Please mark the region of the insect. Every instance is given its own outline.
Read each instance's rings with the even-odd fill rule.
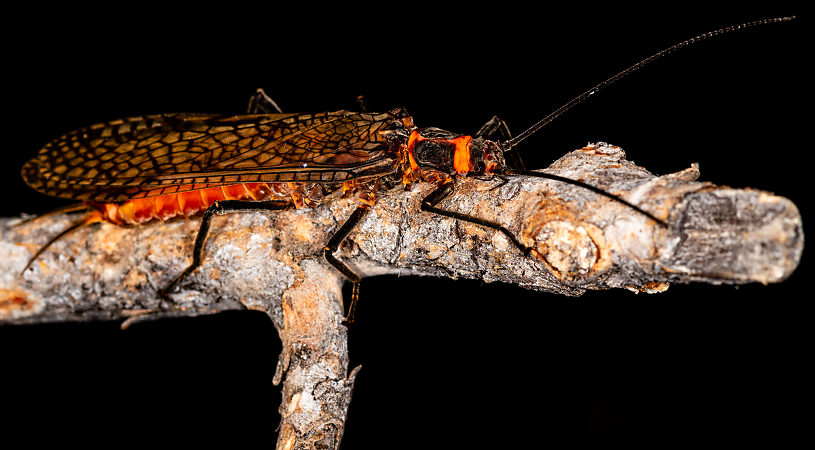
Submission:
[[[787,17],[761,20],[719,29],[676,44],[641,61],[602,82],[568,102],[519,135],[512,137],[506,124],[496,116],[471,136],[439,129],[415,127],[413,119],[403,108],[381,113],[340,111],[311,114],[283,113],[261,89],[251,98],[247,115],[165,114],[114,120],[73,131],[47,144],[38,155],[23,166],[22,177],[33,188],[45,194],[84,202],[58,211],[87,211],[85,215],[38,250],[25,269],[55,241],[84,226],[104,221],[123,226],[138,226],[152,221],[203,215],[194,246],[192,263],[159,292],[166,298],[205,258],[205,243],[213,216],[245,211],[271,211],[315,206],[331,195],[356,195],[360,204],[324,245],[324,258],[352,283],[352,296],[346,320],[351,323],[359,294],[360,276],[334,255],[342,242],[363,219],[380,192],[417,183],[432,183],[436,188],[420,202],[422,211],[473,223],[501,232],[524,254],[532,252],[501,224],[437,206],[454,191],[459,176],[504,182],[512,176],[533,176],[572,184],[610,198],[666,227],[664,220],[619,197],[580,181],[525,169],[514,147],[557,117],[601,89],[669,53],[702,40],[747,27],[791,20]]]

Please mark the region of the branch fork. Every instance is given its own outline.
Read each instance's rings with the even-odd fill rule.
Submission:
[[[502,186],[471,179],[459,179],[454,193],[438,206],[503,224],[524,244],[535,249],[527,258],[503,235],[476,225],[420,212],[420,203],[433,186],[384,193],[337,254],[362,275],[413,274],[507,282],[536,290],[575,296],[589,290],[620,288],[649,293],[662,292],[672,283],[702,282],[715,284],[772,283],[784,281],[798,266],[803,248],[803,231],[800,213],[789,200],[758,190],[721,187],[698,181],[698,166],[658,177],[626,160],[621,148],[598,142],[566,155],[545,170],[611,191],[668,223],[668,228],[619,203],[576,186],[530,177],[514,177]],[[108,224],[85,228],[54,244],[21,277],[20,272],[39,245],[72,222],[67,216],[49,217],[21,227],[13,227],[19,218],[0,219],[0,324],[100,320],[124,320],[123,325],[164,316],[192,316],[234,309],[262,310],[271,317],[284,345],[272,383],[283,385],[278,448],[338,448],[358,368],[348,369],[347,327],[343,326],[342,276],[322,259],[322,246],[356,206],[354,199],[337,199],[311,209],[265,213],[234,214],[214,218],[203,262],[168,303],[155,293],[188,265],[198,222],[181,220],[127,229]]]

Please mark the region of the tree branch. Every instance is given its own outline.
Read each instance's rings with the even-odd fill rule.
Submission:
[[[551,166],[547,172],[580,180],[621,196],[669,223],[667,228],[621,204],[578,187],[554,181],[519,176],[497,188],[499,181],[458,180],[456,192],[438,206],[503,224],[534,252],[527,258],[503,235],[489,229],[419,211],[419,204],[433,186],[385,193],[337,255],[364,276],[389,273],[471,278],[517,284],[526,288],[575,296],[589,289],[623,288],[645,292],[663,292],[671,282],[744,283],[780,283],[796,269],[804,246],[801,216],[791,201],[762,191],[732,189],[699,182],[697,167],[658,178],[629,162],[620,148],[598,143],[568,154]],[[272,319],[284,344],[273,383],[284,382],[278,448],[306,445],[338,446],[357,368],[348,373],[347,331],[342,325],[341,288],[344,278],[322,259],[322,247],[355,207],[355,199],[337,199],[312,209],[274,213],[246,213],[214,218],[203,262],[168,303],[155,294],[189,263],[198,221],[177,221],[127,229],[107,224],[83,229],[56,243],[21,277],[19,272],[41,244],[72,222],[70,217],[56,216],[11,229],[17,219],[0,219],[0,323],[8,324],[41,322],[125,319],[124,327],[134,321],[170,316],[191,316],[233,309],[264,310]]]

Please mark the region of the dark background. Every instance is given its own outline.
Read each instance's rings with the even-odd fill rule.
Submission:
[[[681,7],[669,9],[536,11],[502,2],[459,11],[402,2],[390,10],[309,5],[299,10],[196,6],[186,11],[168,11],[160,5],[134,5],[127,11],[30,11],[8,14],[3,32],[3,65],[2,216],[43,212],[66,203],[33,192],[19,179],[19,167],[48,141],[76,128],[119,117],[164,112],[242,112],[253,89],[263,87],[285,110],[303,112],[353,108],[354,97],[363,94],[374,112],[404,105],[418,124],[471,133],[496,113],[517,132],[603,79],[670,44],[722,26],[770,16],[796,14],[790,7],[758,11]],[[476,281],[381,277],[364,280],[360,309],[349,339],[352,365],[361,364],[342,448],[529,446],[613,439],[652,443],[773,440],[774,444],[808,435],[811,422],[809,380],[811,330],[804,288],[809,262],[806,256],[788,281],[773,286],[675,286],[661,295],[636,295],[626,291],[590,292],[577,300]],[[33,444],[192,446],[222,444],[234,448],[272,448],[276,435],[280,389],[270,384],[281,343],[264,314],[243,312],[193,319],[163,320],[120,331],[117,323],[59,324],[0,328],[0,433]],[[755,186],[793,199],[809,222],[809,126],[803,64],[811,53],[808,18],[736,33],[682,51],[618,83],[570,112],[522,145],[528,167],[544,167],[566,152],[600,139],[624,147],[630,159],[658,174],[679,171],[699,161],[703,180],[736,187]]]

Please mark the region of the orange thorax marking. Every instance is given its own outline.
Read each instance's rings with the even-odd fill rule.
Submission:
[[[471,171],[470,162],[470,156],[469,145],[472,138],[471,136],[461,136],[451,140],[451,141],[455,146],[454,159],[454,163],[453,165],[456,172],[460,175],[465,175]]]
[[[102,212],[102,219],[117,225],[137,225],[157,219],[163,221],[182,215],[188,217],[196,215],[201,213],[217,201],[228,200],[267,200],[274,192],[268,183],[245,183],[233,185],[198,189],[144,198],[134,199],[121,203],[91,204]],[[181,186],[181,190],[192,186]]]
[[[425,138],[420,135],[419,130],[413,130],[409,137],[407,145],[407,151],[409,164],[412,171],[417,172],[421,170],[415,160],[415,157],[413,151],[415,144],[425,139]]]
[[[469,145],[473,138],[471,136],[463,135],[452,139],[436,138],[427,138],[421,135],[419,130],[414,130],[409,137],[407,145],[407,151],[410,168],[415,172],[422,172],[415,159],[414,148],[417,143],[428,139],[432,139],[453,146],[454,150],[453,159],[453,168],[458,175],[465,175],[472,170],[470,163],[470,154]]]

